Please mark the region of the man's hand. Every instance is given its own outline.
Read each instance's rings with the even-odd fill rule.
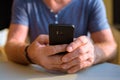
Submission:
[[[29,56],[33,62],[49,70],[60,70],[61,68],[62,60],[61,62],[62,56],[58,55],[53,55],[57,53],[66,51],[66,49],[67,45],[59,45],[51,46],[47,45],[49,44],[49,39],[47,35],[42,35],[38,36],[38,38],[29,46],[28,50]]]
[[[80,37],[75,40],[70,44],[69,44],[67,48],[68,54],[67,53],[64,57],[63,55],[62,62],[63,60],[64,64],[62,64],[62,68],[67,70],[68,73],[74,73],[82,69],[89,67],[94,64],[95,56],[94,51],[94,47],[91,41],[85,36],[82,36]]]

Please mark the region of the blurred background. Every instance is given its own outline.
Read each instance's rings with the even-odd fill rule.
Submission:
[[[6,28],[10,27],[9,26],[10,20],[11,16],[10,18],[11,14],[11,8],[13,0],[0,0],[0,12],[1,10],[0,15],[0,30]]]
[[[110,24],[113,25],[117,25],[118,27],[116,28],[120,28],[119,26],[120,24],[120,8],[119,10],[120,6],[120,0],[102,0],[104,1],[107,13],[107,16]],[[9,26],[10,21],[11,17],[11,9],[13,0],[0,0],[0,12],[1,10],[0,15],[0,30],[5,29],[3,28],[8,28]]]
[[[110,24],[113,25],[115,25],[113,26],[119,29],[120,29],[120,0],[103,0],[105,4],[107,13],[107,16]]]

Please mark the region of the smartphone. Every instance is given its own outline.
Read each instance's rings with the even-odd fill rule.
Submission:
[[[73,42],[74,32],[74,25],[70,25],[64,24],[65,25],[61,24],[50,24],[49,27],[49,44],[52,45],[66,44],[68,44],[72,42]],[[54,55],[59,55],[57,54],[62,55],[63,55],[67,53],[67,51],[63,52],[61,52]]]
[[[73,41],[74,31],[74,25],[70,25],[66,24],[62,25],[64,24],[50,24],[49,27],[49,37],[50,45],[55,45],[64,44],[68,44],[72,42]]]

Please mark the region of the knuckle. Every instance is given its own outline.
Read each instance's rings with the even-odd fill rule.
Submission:
[[[43,36],[44,35],[39,35],[37,38],[37,40],[42,38]]]
[[[79,40],[80,40],[83,38],[81,37],[76,38]]]
[[[84,51],[85,50],[81,47],[78,48],[78,53],[80,54],[81,52],[81,55]]]
[[[77,52],[80,53],[81,53],[81,48],[78,48]]]
[[[81,56],[78,58],[80,63],[84,60],[83,59]]]

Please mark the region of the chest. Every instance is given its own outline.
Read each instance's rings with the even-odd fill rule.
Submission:
[[[48,25],[51,24],[70,24],[75,25],[75,37],[78,37],[80,35],[85,35],[87,32],[87,28],[88,20],[89,12],[88,14],[87,9],[86,7],[74,6],[72,3],[71,5],[64,8],[57,13],[55,13],[50,9],[46,6],[45,5],[39,6],[41,5],[34,5],[36,4],[32,5],[32,6],[29,12],[30,12],[29,15],[30,21],[29,25],[30,23],[30,28],[35,29],[33,30],[39,33],[37,34],[48,34]]]

